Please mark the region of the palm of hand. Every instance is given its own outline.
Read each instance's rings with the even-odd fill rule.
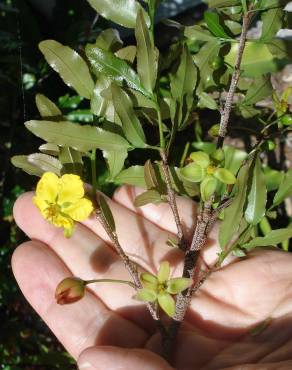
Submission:
[[[88,220],[82,225],[78,225],[72,239],[64,239],[62,231],[45,222],[31,201],[33,194],[26,194],[17,201],[14,211],[16,222],[32,240],[18,247],[13,257],[13,269],[19,285],[27,299],[52,330],[65,347],[78,361],[80,369],[110,369],[169,370],[173,368],[154,352],[159,352],[159,339],[145,306],[132,299],[133,291],[130,287],[104,283],[92,285],[84,299],[72,305],[58,306],[53,298],[56,285],[64,278],[72,274],[85,279],[100,278],[104,277],[129,280],[129,276],[120,260],[109,246],[111,242],[95,219]],[[211,275],[194,298],[185,323],[180,333],[175,358],[175,367],[180,370],[203,369],[249,369],[292,369],[292,356],[290,349],[292,338],[292,329],[289,324],[292,314],[292,256],[277,250],[254,251],[247,259],[226,266]],[[182,257],[179,251],[171,250],[165,243],[169,235],[176,230],[167,205],[147,206],[137,214],[132,203],[134,188],[123,187],[115,195],[116,202],[110,204],[115,218],[120,241],[127,254],[144,269],[155,273],[161,261],[167,259],[172,265],[174,274],[180,275]],[[187,199],[179,198],[178,203],[184,226],[191,229],[195,212],[195,205]],[[218,247],[212,238],[202,258],[209,264],[215,260]],[[251,329],[267,319],[267,326],[253,336]],[[210,238],[217,235],[215,230]]]

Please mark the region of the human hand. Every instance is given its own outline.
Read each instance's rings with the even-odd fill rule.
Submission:
[[[33,193],[25,193],[15,204],[14,213],[17,224],[33,240],[23,244],[16,249],[12,259],[13,270],[19,285],[27,299],[65,347],[77,361],[80,369],[172,370],[171,366],[158,355],[160,346],[159,337],[145,305],[132,299],[134,292],[130,287],[107,283],[92,284],[83,299],[71,305],[59,306],[55,301],[54,294],[57,284],[66,277],[73,275],[86,280],[95,278],[130,279],[122,263],[111,247],[109,239],[96,219],[92,218],[77,226],[71,239],[64,239],[63,231],[47,223],[32,202]],[[180,330],[175,356],[175,368],[180,370],[211,369],[245,370],[292,369],[291,343],[292,339],[292,255],[274,249],[252,251],[248,257],[236,262],[232,261],[221,269],[213,273],[194,296],[185,322]],[[172,264],[174,276],[182,274],[182,253],[167,246],[166,239],[177,231],[167,204],[149,205],[137,210],[133,205],[135,189],[131,187],[123,187],[116,192],[114,199],[110,204],[116,222],[118,236],[122,246],[128,255],[145,270],[156,273],[161,261],[167,260]],[[192,230],[197,207],[190,200],[180,197],[177,203],[186,230]],[[208,266],[214,262],[219,248],[217,244],[217,231],[215,227],[210,236],[209,242],[201,256]],[[251,330],[266,320],[267,325],[254,336]]]

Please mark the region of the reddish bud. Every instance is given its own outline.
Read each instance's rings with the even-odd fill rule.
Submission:
[[[85,291],[85,283],[82,279],[75,277],[69,277],[71,278],[66,278],[59,283],[56,289],[55,293],[55,297],[57,301],[57,303],[61,305],[73,303],[82,299],[84,295]]]

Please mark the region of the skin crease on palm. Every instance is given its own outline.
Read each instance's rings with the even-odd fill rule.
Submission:
[[[33,193],[26,193],[17,200],[14,209],[15,221],[31,240],[18,247],[13,256],[12,263],[14,274],[23,293],[32,306],[44,320],[67,350],[77,360],[79,369],[118,370],[194,370],[230,369],[245,370],[292,369],[292,255],[275,249],[262,249],[251,252],[248,257],[240,260],[230,258],[219,271],[213,273],[193,298],[187,317],[179,335],[172,368],[159,354],[160,341],[152,320],[144,305],[132,299],[134,292],[130,286],[106,283],[92,285],[82,300],[74,304],[61,306],[55,302],[54,293],[56,286],[63,278],[73,275],[84,279],[107,278],[129,280],[129,276],[113,249],[105,232],[93,217],[76,226],[73,236],[69,239],[63,238],[63,231],[47,223],[42,217],[32,202]],[[122,187],[115,194],[110,204],[117,226],[117,231],[121,244],[128,255],[145,270],[156,273],[161,261],[167,260],[171,263],[173,276],[180,276],[182,269],[182,253],[166,245],[167,238],[175,233],[176,229],[168,204],[148,205],[138,209],[133,207],[133,200],[139,190],[132,187]],[[188,236],[195,224],[196,204],[179,196],[178,205],[185,231]],[[217,241],[218,226],[215,225],[201,257],[201,267],[212,265],[219,250]],[[251,330],[266,321],[261,330]]]

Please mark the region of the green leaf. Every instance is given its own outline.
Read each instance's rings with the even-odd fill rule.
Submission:
[[[40,114],[43,117],[47,117],[62,116],[62,113],[58,107],[49,99],[46,96],[42,94],[37,94],[36,97],[36,104]]]
[[[258,77],[264,74],[276,71],[278,69],[278,65],[277,61],[271,52],[266,44],[256,41],[247,41],[243,54],[241,66],[241,70],[243,71],[242,76],[251,77]],[[232,68],[230,68],[230,73],[233,71],[233,67],[235,64],[236,57],[238,52],[238,43],[232,43],[231,48],[229,52],[225,57],[225,63],[229,64]]]
[[[210,8],[214,8],[227,7],[237,5],[241,3],[241,1],[239,0],[208,0],[208,4]]]
[[[69,173],[74,174],[81,176],[82,176],[83,170],[83,165],[82,154],[78,151],[72,148],[68,147],[60,147],[59,159],[62,164],[62,167],[61,174]]]
[[[262,13],[262,15],[261,19],[263,23],[262,27],[262,31],[260,41],[264,42],[268,41],[276,37],[276,33],[281,29],[282,25],[282,19],[284,15],[283,9],[279,8],[274,8],[276,9],[271,9],[266,11]]]
[[[127,46],[119,50],[115,53],[116,56],[121,59],[124,60],[132,65],[133,64],[136,57],[137,51],[137,50],[136,46],[132,45]]]
[[[225,146],[223,147],[225,159],[225,163],[224,167],[234,174],[235,175],[236,175],[242,163],[246,158],[247,157],[247,153],[241,150],[235,148],[231,146]]]
[[[272,95],[272,86],[270,78],[270,76],[260,76],[260,77],[254,80],[251,85],[248,89],[245,97],[241,103],[241,104],[252,105],[262,100],[268,96]]]
[[[219,16],[217,13],[207,11],[207,12],[204,13],[204,19],[207,24],[208,28],[216,37],[222,38],[226,39],[225,38],[229,39],[230,38],[226,33],[220,23]]]
[[[93,122],[93,115],[90,109],[79,109],[78,110],[72,111],[65,115],[66,119],[73,122],[84,122],[86,123]]]
[[[237,192],[231,204],[224,212],[224,221],[221,223],[219,231],[219,240],[221,248],[223,249],[235,234],[237,231],[241,220],[243,216],[243,210],[246,199],[246,195],[247,185],[249,170],[249,165],[247,164],[240,169],[237,179]]]
[[[141,8],[140,4],[135,0],[120,0],[116,1],[110,0],[87,0],[92,7],[101,15],[105,18],[112,21],[125,27],[131,28],[135,28],[136,20],[138,12]]]
[[[133,108],[132,102],[126,92],[116,85],[112,83],[111,87],[113,102],[115,110],[122,124],[123,131],[127,139],[132,143],[134,147],[143,148],[147,147],[145,135],[139,120],[136,115]]]
[[[221,47],[221,43],[217,40],[210,41],[205,44],[194,57],[194,61],[197,66],[200,73],[200,82],[196,92],[201,92],[207,87],[214,86],[215,84],[213,77],[214,70],[211,66],[211,62],[215,57],[219,55],[219,51]]]
[[[16,167],[19,168],[23,169],[22,170],[30,175],[41,177],[42,175],[45,171],[42,170],[38,167],[37,167],[30,162],[28,160],[28,156],[24,155],[16,155],[18,156],[13,156],[11,159],[12,164]]]
[[[157,299],[157,295],[155,291],[150,289],[144,288],[142,289],[140,289],[135,296],[135,298],[141,301],[148,302],[153,302]]]
[[[153,189],[155,189],[159,187],[159,184],[154,167],[153,166],[150,159],[146,161],[144,165],[144,173],[145,181],[148,190]]]
[[[208,108],[212,110],[217,110],[218,108],[218,106],[214,98],[209,95],[209,94],[205,92],[201,92],[200,94],[199,92],[199,98],[198,107],[203,108]]]
[[[251,249],[256,247],[275,246],[280,243],[292,237],[292,228],[281,228],[283,229],[279,229],[273,230],[263,237],[257,237],[248,243],[244,244],[243,247],[247,249]]]
[[[148,92],[152,92],[155,86],[157,74],[158,62],[158,53],[154,46],[150,36],[150,32],[146,24],[145,17],[145,13],[141,10],[140,10],[137,17],[136,24],[135,33],[137,44],[137,71],[142,83]]]
[[[102,150],[123,150],[130,147],[129,143],[121,136],[98,127],[86,125],[81,126],[78,124],[65,121],[57,122],[32,120],[25,123],[26,128],[34,134],[46,141],[62,146],[69,146],[81,151],[86,151],[98,148]]]
[[[39,150],[45,154],[47,154],[53,156],[58,156],[60,151],[59,147],[55,144],[45,143],[47,144],[42,144],[39,148]]]
[[[180,172],[181,177],[186,180],[192,182],[198,182],[202,181],[205,175],[205,171],[201,166],[194,163],[191,163],[181,169]]]
[[[113,52],[115,52],[119,50],[123,45],[123,43],[121,39],[120,38],[119,32],[115,29],[109,28],[110,29],[103,30],[98,36],[94,45],[99,48]]]
[[[31,154],[27,156],[27,159],[29,163],[40,169],[44,172],[52,172],[59,176],[61,175],[61,171],[62,165],[60,161],[56,158],[42,153],[34,153],[36,154]]]
[[[144,95],[149,97],[149,93],[144,89],[138,76],[134,70],[127,64],[127,62],[117,57],[109,51],[103,50],[89,44],[86,47],[86,54],[90,62],[94,72],[98,76],[101,74],[106,77],[114,81],[119,85],[123,86],[124,82],[131,88],[139,91]]]
[[[117,175],[115,179],[117,183],[122,184],[127,184],[140,187],[146,189],[146,185],[144,177],[144,166],[135,165],[128,168],[122,171]]]
[[[114,181],[116,176],[120,173],[124,166],[125,159],[127,158],[128,154],[127,150],[125,148],[124,150],[114,151],[103,151],[103,155],[106,160],[109,170],[109,176],[107,180],[110,181]]]
[[[214,174],[213,174],[215,178],[216,178],[220,181],[225,184],[235,184],[236,180],[235,176],[233,175],[231,171],[230,171],[225,168],[219,168],[215,170]]]
[[[172,317],[175,313],[175,302],[171,295],[168,293],[160,293],[157,298],[158,300],[159,305],[168,316]]]
[[[112,101],[106,98],[102,95],[102,92],[109,88],[111,84],[111,80],[108,78],[104,76],[100,75],[97,79],[96,84],[94,88],[91,100],[91,110],[94,114],[98,116],[102,116],[106,117],[109,121],[114,121],[114,109]]]
[[[194,163],[204,168],[208,167],[210,163],[210,158],[208,154],[202,151],[197,151],[199,152],[194,152],[190,153],[189,157],[194,161]]]
[[[202,200],[205,202],[209,200],[210,198],[214,193],[216,189],[218,181],[212,176],[206,176],[203,180],[200,185],[200,189]]]
[[[46,60],[50,65],[61,77],[66,84],[76,90],[78,94],[88,99],[90,99],[94,87],[94,83],[92,79],[87,65],[85,61],[81,58],[79,54],[69,47],[63,45],[56,41],[52,40],[46,40],[39,43],[39,48],[43,54]]]
[[[265,214],[266,209],[267,195],[267,191],[265,183],[265,178],[261,168],[261,163],[258,156],[255,161],[252,176],[252,181],[250,190],[248,196],[248,200],[247,207],[245,213],[245,218],[248,223],[254,225],[258,224]]]
[[[103,215],[109,226],[111,230],[111,231],[115,232],[116,228],[114,218],[112,214],[111,210],[105,198],[100,193],[99,198],[99,205]]]
[[[140,194],[135,198],[134,203],[135,207],[141,207],[147,204],[151,203],[155,204],[163,202],[163,198],[162,200],[160,193],[156,190],[152,189],[151,190],[147,190],[147,191]]]
[[[177,294],[183,291],[192,285],[193,282],[192,279],[188,278],[172,278],[174,279],[170,279],[167,283],[167,292],[171,294]]]
[[[193,25],[195,26],[189,26],[185,27],[184,32],[184,36],[189,39],[195,41],[210,41],[214,40],[214,36],[208,31],[197,25]]]
[[[169,277],[170,273],[170,265],[168,261],[164,261],[162,262],[161,262],[157,276],[158,281],[159,283],[163,283],[167,281]]]
[[[274,198],[273,203],[273,207],[277,206],[278,205],[286,198],[292,196],[292,169],[289,169],[285,175]]]
[[[264,173],[266,186],[268,191],[277,190],[279,187],[284,177],[283,172],[275,170],[269,167],[265,167],[263,170]]]

